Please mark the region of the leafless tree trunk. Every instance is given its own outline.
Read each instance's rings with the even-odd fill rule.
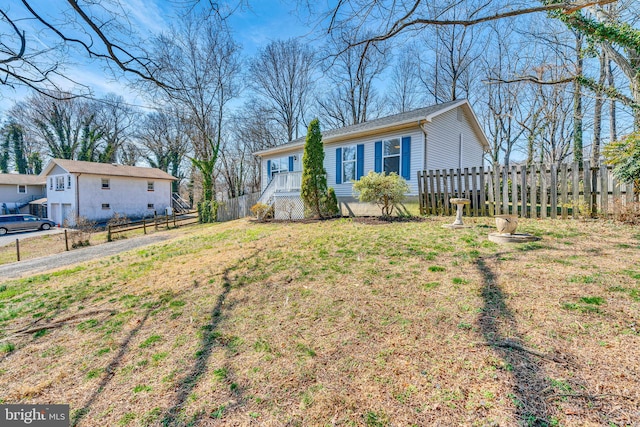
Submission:
[[[405,112],[419,107],[425,97],[421,95],[420,80],[418,75],[420,67],[420,62],[417,55],[418,49],[417,45],[412,45],[407,48],[401,50],[396,59],[395,66],[393,67],[387,92],[385,96],[385,102],[391,114]]]
[[[268,106],[278,125],[284,129],[287,136],[286,142],[298,137],[300,127],[305,125],[304,115],[307,110],[314,85],[314,54],[312,50],[295,39],[290,39],[285,41],[274,41],[258,52],[255,58],[250,61],[249,72],[252,88],[258,95],[264,106]]]
[[[238,76],[240,71],[239,48],[232,39],[224,22],[211,16],[202,14],[184,17],[180,27],[158,37],[155,44],[157,62],[161,65],[153,72],[164,80],[171,83],[170,87],[160,87],[151,85],[149,89],[155,89],[155,95],[162,98],[175,109],[190,126],[189,136],[194,156],[192,161],[202,175],[203,183],[203,200],[215,200],[215,167],[223,140],[223,127],[228,114],[228,102],[239,94]]]
[[[144,150],[142,154],[152,167],[158,168],[169,173],[179,179],[173,183],[173,191],[177,192],[179,181],[185,178],[185,162],[189,147],[189,139],[187,135],[191,134],[188,125],[183,122],[175,111],[168,109],[164,111],[147,114],[138,130],[137,137],[140,141]]]
[[[602,109],[604,101],[604,94],[602,89],[604,85],[607,73],[607,59],[605,51],[601,50],[599,53],[599,62],[600,66],[598,84],[599,87],[596,91],[596,97],[594,106],[593,121],[593,139],[591,151],[591,165],[598,165],[600,157],[601,138],[602,130]]]
[[[320,107],[324,117],[323,123],[327,123],[330,128],[342,127],[364,122],[377,116],[379,112],[379,106],[375,104],[378,96],[374,87],[374,83],[387,67],[389,59],[389,51],[387,47],[381,45],[364,52],[364,46],[348,48],[358,36],[355,31],[346,31],[332,37],[327,50],[332,53],[326,56],[330,57],[326,62],[326,72],[330,86],[334,88],[328,95],[320,100]],[[331,56],[336,52],[341,52],[336,56]]]

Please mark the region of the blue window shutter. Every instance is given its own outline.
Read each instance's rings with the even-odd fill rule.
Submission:
[[[375,142],[374,164],[374,170],[377,174],[382,172],[382,141],[379,141]]]
[[[342,148],[337,148],[336,151],[336,184],[341,184],[342,182]]]
[[[359,180],[364,174],[364,144],[361,144],[357,145],[357,155],[356,160],[357,158],[356,175],[356,180]]]
[[[271,160],[267,160],[267,181],[270,181],[271,179]]]
[[[294,170],[294,160],[293,156],[289,156],[288,161],[288,169],[290,172]]]
[[[411,137],[407,136],[402,138],[401,159],[401,173],[402,177],[406,180],[410,180],[411,178],[410,168],[411,150]]]

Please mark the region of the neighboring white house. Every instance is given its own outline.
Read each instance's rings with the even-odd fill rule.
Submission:
[[[29,204],[34,201],[45,197],[45,178],[39,175],[11,174],[0,174],[0,214],[19,213],[30,213]]]
[[[395,172],[407,180],[410,190],[409,196],[418,196],[417,172],[423,170],[479,167],[483,165],[484,154],[489,148],[489,143],[476,116],[467,100],[456,100],[337,129],[322,132],[328,186],[333,187],[343,209],[352,212],[350,206],[355,201],[352,188],[352,180],[357,180],[370,171],[391,173]],[[289,143],[254,153],[262,159],[262,191],[261,202],[275,205],[277,218],[286,219],[287,213],[278,212],[280,206],[291,206],[299,196],[302,162],[305,138],[300,138]]]
[[[48,211],[48,218],[59,224],[67,223],[74,226],[76,217],[84,217],[93,221],[105,221],[117,213],[133,218],[153,215],[154,211],[164,214],[166,208],[172,206],[171,182],[176,178],[157,168],[140,167],[68,160],[52,159],[41,173],[46,180]]]

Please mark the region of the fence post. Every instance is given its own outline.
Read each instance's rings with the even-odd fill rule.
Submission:
[[[173,223],[175,229],[176,227],[176,215],[174,210],[173,212]]]
[[[531,216],[528,214],[527,199],[527,168],[525,164],[520,167],[521,175],[521,187],[520,192],[521,214],[521,218],[527,218]],[[517,203],[517,199],[513,202]]]
[[[557,219],[557,205],[558,197],[557,174],[557,168],[554,162],[550,166],[550,184],[549,188],[550,194],[550,200],[551,210],[550,215],[552,219]]]
[[[597,201],[598,176],[598,163],[595,163],[591,169],[591,186],[592,184],[591,191],[591,217],[593,218],[597,217],[598,204]]]
[[[157,213],[157,211],[154,211],[154,227],[156,231],[158,230]]]
[[[167,214],[166,213],[165,218],[166,228],[169,229],[169,215]]]
[[[113,241],[112,240],[111,231],[111,225],[108,225],[107,240],[109,242]]]
[[[64,231],[65,241],[65,245],[66,251],[69,251],[68,238],[68,233],[66,229]]]
[[[146,226],[146,218],[143,218],[143,232],[146,236],[147,233]]]
[[[17,261],[20,261],[20,254],[19,239],[16,239],[16,247],[17,257]]]

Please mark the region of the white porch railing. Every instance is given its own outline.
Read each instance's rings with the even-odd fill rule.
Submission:
[[[259,202],[272,205],[273,201],[272,199],[275,193],[282,192],[292,192],[299,191],[301,187],[301,182],[302,172],[298,171],[299,172],[283,172],[274,174],[269,184],[260,197]]]

